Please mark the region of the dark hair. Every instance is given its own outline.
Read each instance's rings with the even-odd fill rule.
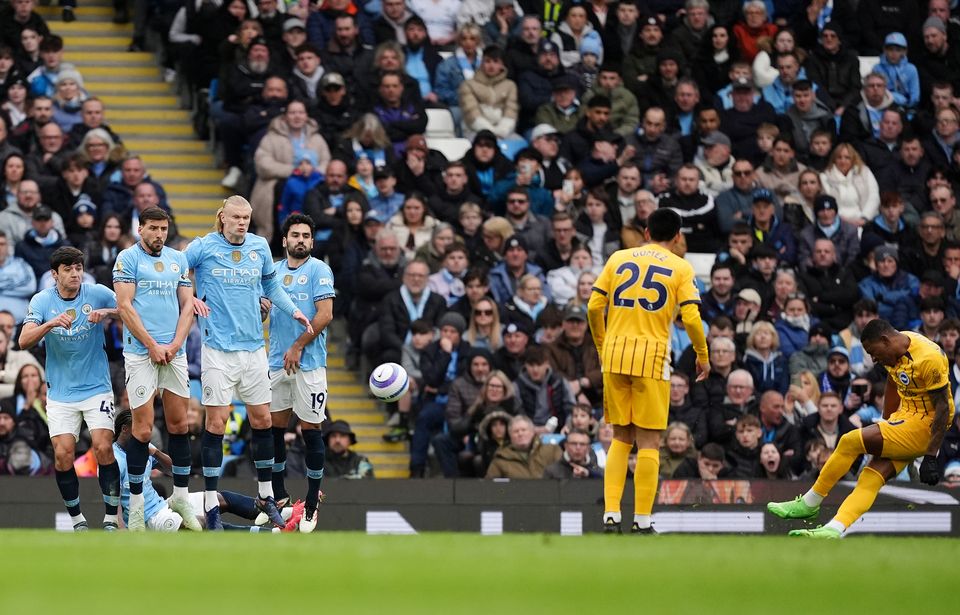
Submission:
[[[525,196],[529,201],[529,193],[528,189],[524,186],[517,185],[515,184],[508,190],[506,194],[508,197],[513,194],[519,194]]]
[[[937,310],[941,312],[945,312],[945,303],[943,298],[939,296],[931,296],[921,299],[919,306],[919,310],[921,313],[925,311]]]
[[[36,369],[40,378],[40,388],[43,384],[43,371],[36,363],[28,363],[23,365],[17,373],[16,379],[14,385],[14,392],[13,390],[14,397],[24,394],[25,392],[22,386],[21,381],[24,370],[30,367]],[[8,344],[12,344],[12,340],[8,340]],[[8,345],[8,352],[10,347],[11,346]]]
[[[504,60],[504,52],[499,46],[495,45],[491,45],[484,48],[483,51],[483,58],[486,59],[502,61]]]
[[[86,169],[86,158],[82,153],[74,152],[64,159],[59,169],[61,173],[72,168],[81,169]]]
[[[611,99],[605,95],[600,94],[594,96],[588,101],[586,105],[588,109],[601,107],[606,108],[612,108]]]
[[[878,341],[882,337],[888,337],[898,332],[889,322],[879,318],[870,321],[864,328],[860,336],[862,345]]]
[[[802,79],[795,82],[793,86],[793,90],[808,91],[812,90],[813,86],[812,82],[806,79]]]
[[[123,427],[128,426],[132,426],[133,421],[132,418],[132,411],[129,409],[123,409],[116,414],[115,423],[114,439],[116,440],[122,432]]]
[[[734,270],[732,263],[728,261],[724,261],[722,262],[715,262],[710,271],[710,277],[712,278],[713,274],[717,271],[725,269],[729,270],[733,276]]]
[[[466,285],[473,281],[477,281],[485,286],[489,286],[488,270],[483,267],[472,267],[474,268],[469,268],[463,278],[463,283]]]
[[[682,221],[680,215],[674,210],[666,208],[656,210],[649,215],[647,222],[647,227],[652,241],[670,241],[681,231]]]
[[[540,313],[537,317],[535,325],[539,328],[545,328],[561,326],[563,322],[563,316],[559,309],[554,304],[548,304]]]
[[[319,50],[313,45],[310,43],[304,43],[296,48],[293,55],[298,56],[302,53],[312,53],[319,58],[320,54]]]
[[[713,461],[717,461],[724,462],[724,451],[722,447],[715,443],[711,442],[704,445],[699,454],[704,458]]]
[[[291,227],[297,224],[306,224],[310,229],[311,235],[313,235],[315,231],[315,224],[310,216],[300,213],[295,213],[286,218],[281,228],[281,237],[286,237]]]
[[[542,164],[543,160],[543,156],[539,151],[531,147],[526,147],[516,152],[515,159],[518,161],[522,159],[527,160],[532,160]],[[486,51],[484,56],[486,58]]]
[[[878,314],[878,304],[874,301],[870,299],[861,299],[856,302],[853,305],[852,311],[855,316],[862,313]]]
[[[121,235],[126,235],[129,231],[127,224],[123,217],[116,212],[108,212],[101,218],[98,230],[96,235],[97,241],[102,241],[104,237],[104,231],[107,224],[110,220],[116,220],[120,227]]]
[[[433,327],[427,320],[421,319],[417,319],[412,322],[410,326],[410,330],[412,334],[422,334],[432,332]]]
[[[84,256],[83,252],[76,248],[68,246],[64,246],[57,249],[51,254],[50,258],[51,270],[57,271],[61,265],[72,266],[78,264],[83,265],[84,261]]]
[[[448,245],[444,251],[443,256],[444,259],[451,254],[459,252],[463,254],[469,258],[469,253],[467,248],[465,244],[459,241],[455,241]]]
[[[744,222],[737,222],[733,224],[733,225],[729,234],[738,236],[742,235],[746,235],[753,236],[752,228],[748,223]],[[739,160],[736,162],[740,162]]]
[[[548,360],[544,349],[540,346],[531,346],[526,349],[523,358],[524,365],[539,365],[547,362]]]
[[[144,226],[147,221],[170,221],[171,217],[166,211],[159,207],[154,206],[148,208],[139,214],[140,227]]]
[[[14,59],[14,54],[13,49],[9,46],[4,44],[0,46],[0,58],[5,58],[3,57]]]
[[[938,329],[938,333],[942,333],[949,330],[960,331],[960,319],[954,318],[946,318],[940,325]]]
[[[556,212],[551,216],[551,222],[564,221],[569,220],[573,220],[573,218],[568,212],[564,211]]]
[[[63,40],[60,36],[53,34],[49,34],[43,37],[38,49],[39,53],[54,51],[52,52],[62,51],[64,46]]]
[[[734,324],[731,318],[725,315],[719,315],[713,319],[710,325],[719,329],[725,330],[726,329],[734,329]]]

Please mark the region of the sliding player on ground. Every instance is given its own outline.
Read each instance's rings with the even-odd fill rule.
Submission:
[[[117,530],[117,511],[120,493],[120,472],[113,453],[114,399],[104,341],[103,319],[116,315],[116,299],[113,291],[103,286],[82,283],[84,254],[74,247],[62,247],[54,251],[50,260],[55,285],[36,294],[30,302],[19,339],[20,347],[25,350],[44,340],[46,348],[45,368],[48,385],[47,419],[55,456],[56,481],[73,524],[74,531],[85,531],[89,529],[79,505],[79,482],[74,467],[75,448],[82,422],[86,422],[99,468],[98,475],[106,510],[103,522],[104,531]]]
[[[165,246],[171,217],[159,207],[150,207],[139,215],[141,241],[119,254],[112,272],[119,313],[124,325],[123,339],[127,394],[133,413],[132,433],[126,455],[130,480],[129,517],[127,526],[130,531],[145,531],[143,484],[149,456],[148,448],[154,422],[154,397],[162,389],[164,417],[169,435],[170,456],[173,460],[174,492],[167,505],[181,516],[188,530],[200,531],[201,527],[188,497],[191,455],[186,414],[190,395],[186,354],[183,347],[193,322],[193,289],[189,278],[186,258],[181,252]]]
[[[850,469],[855,460],[865,453],[873,457],[860,474],[855,489],[844,501],[833,519],[824,526],[809,530],[792,530],[789,535],[819,538],[840,538],[853,523],[869,510],[882,486],[917,458],[923,457],[918,473],[922,482],[933,486],[939,482],[940,474],[936,458],[945,433],[953,421],[955,410],[948,377],[950,366],[944,353],[938,345],[921,334],[898,331],[886,321],[876,318],[864,327],[861,338],[864,350],[888,371],[882,421],[844,434],[809,491],[792,501],[767,504],[769,512],[786,519],[812,519],[818,516],[821,503],[833,487]]]
[[[604,419],[614,427],[614,439],[609,449],[604,479],[605,510],[603,524],[605,533],[621,533],[621,499],[627,472],[628,457],[635,442],[638,449],[634,478],[635,510],[631,533],[652,534],[651,515],[658,482],[660,440],[668,419],[670,371],[670,331],[678,310],[696,353],[697,382],[705,379],[711,370],[699,309],[700,300],[692,266],[671,251],[681,238],[681,218],[674,210],[660,209],[651,214],[646,233],[649,244],[637,248],[618,251],[610,257],[595,284],[588,305],[588,318],[594,341],[601,359],[604,383]]]
[[[257,506],[278,528],[284,525],[273,496],[272,478],[274,455],[270,413],[271,393],[259,298],[266,296],[281,310],[312,332],[310,322],[294,304],[278,282],[268,243],[263,237],[248,233],[252,209],[248,201],[239,195],[225,199],[216,217],[217,231],[192,241],[185,252],[189,266],[194,271],[198,298],[196,304],[203,341],[201,360],[202,402],[206,408],[206,422],[201,448],[205,487],[204,505],[208,530],[222,530],[217,492],[223,457],[223,435],[234,394],[245,403],[252,431],[252,453],[257,472],[258,490]]]
[[[328,394],[326,374],[327,353],[325,328],[332,321],[334,292],[332,272],[327,264],[311,256],[315,226],[310,217],[300,214],[294,214],[286,219],[282,228],[283,245],[287,258],[276,263],[276,279],[302,313],[311,319],[312,329],[304,330],[289,316],[275,306],[270,309],[270,346],[269,359],[272,400],[271,404],[275,463],[273,469],[274,494],[279,501],[288,500],[284,480],[286,449],[284,438],[293,411],[299,420],[306,449],[306,471],[308,482],[304,514],[299,525],[300,532],[312,532],[316,526],[325,451],[321,425],[324,420]]]

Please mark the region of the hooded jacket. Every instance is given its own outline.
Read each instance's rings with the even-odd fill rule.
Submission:
[[[743,362],[745,367],[753,377],[756,395],[760,395],[766,391],[773,390],[785,395],[789,385],[790,374],[786,357],[778,351],[772,351],[767,358],[763,358],[758,352],[752,349],[745,351]]]
[[[473,79],[464,81],[459,87],[459,100],[465,125],[472,131],[491,130],[498,138],[504,138],[512,134],[516,128],[519,111],[518,93],[516,84],[508,78],[505,70],[490,78],[482,71],[478,71]]]
[[[536,426],[543,426],[549,418],[556,417],[560,425],[564,424],[572,410],[574,403],[574,398],[569,387],[558,372],[549,367],[547,373],[543,381],[538,383],[531,380],[524,368],[514,383],[516,396],[520,399],[522,412],[531,418]]]
[[[906,107],[910,109],[917,107],[920,101],[920,81],[917,67],[909,61],[905,54],[898,63],[894,64],[889,61],[885,54],[881,54],[879,63],[874,67],[873,72],[883,74],[887,79],[888,87],[896,104]]]
[[[907,272],[899,269],[892,278],[881,278],[876,272],[860,281],[859,288],[863,299],[871,299],[877,303],[879,316],[900,330],[909,329],[909,323],[919,318],[919,309],[913,298],[919,295],[919,281],[917,277]]]
[[[814,82],[820,84],[837,104],[845,108],[856,104],[860,99],[861,78],[859,70],[859,58],[853,53],[842,47],[837,54],[828,53],[821,45],[817,45],[810,57],[805,62],[808,78]]]

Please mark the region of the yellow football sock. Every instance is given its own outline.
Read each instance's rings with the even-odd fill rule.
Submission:
[[[848,528],[864,513],[872,506],[879,491],[885,483],[885,479],[879,472],[868,466],[861,472],[856,486],[852,493],[842,503],[834,519]]]
[[[650,515],[651,513],[657,489],[659,469],[659,451],[655,449],[639,449],[637,455],[636,466],[634,474],[635,502],[634,512],[638,515]]]
[[[628,468],[628,457],[632,448],[631,444],[614,439],[609,447],[604,473],[604,488],[605,512],[614,512],[619,513],[621,509],[621,501]]]
[[[835,484],[847,473],[858,456],[866,452],[864,446],[860,430],[845,433],[839,440],[836,447],[821,470],[819,475],[812,489],[818,495],[826,497]]]

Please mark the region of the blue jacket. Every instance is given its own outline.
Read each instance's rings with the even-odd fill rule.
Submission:
[[[537,174],[527,187],[530,204],[530,211],[538,215],[550,217],[555,213],[555,201],[552,194],[541,186],[540,174]],[[494,184],[487,198],[487,206],[497,215],[505,215],[506,205],[506,198],[508,191],[516,185],[516,172],[514,171]]]
[[[920,86],[918,70],[916,66],[909,62],[905,55],[898,64],[891,64],[885,55],[881,55],[879,63],[874,67],[873,72],[884,75],[887,79],[888,89],[892,94],[895,103],[910,108],[914,108],[918,105],[920,98]]]
[[[501,261],[491,269],[489,273],[490,291],[497,303],[502,306],[515,295],[514,285],[511,282],[511,278],[510,274],[507,270],[505,261]],[[539,266],[529,261],[526,266],[526,273],[534,275],[540,279],[543,289],[544,294],[549,300],[551,297],[550,290],[545,278],[543,271]]]
[[[444,59],[437,67],[436,71],[434,87],[434,92],[442,103],[449,106],[459,106],[458,88],[465,79],[456,55]],[[476,70],[480,71],[479,64]]]
[[[780,352],[787,360],[795,352],[799,351],[805,348],[809,342],[809,331],[799,328],[794,327],[782,318],[777,320],[774,325],[780,340]],[[811,316],[810,321],[810,328],[819,323],[819,320]]]
[[[298,212],[303,212],[304,200],[307,192],[311,190],[320,183],[324,181],[324,176],[320,173],[316,171],[306,178],[297,171],[289,177],[285,183],[278,210],[278,224],[282,225],[285,220],[293,213]]]
[[[917,277],[905,271],[899,271],[892,279],[885,280],[874,273],[860,281],[859,286],[863,299],[870,299],[876,302],[879,308],[879,316],[898,329],[907,329],[911,321],[919,318],[919,309],[913,298],[919,295],[919,281]]]
[[[766,391],[773,390],[785,395],[789,387],[790,377],[787,359],[781,352],[773,352],[765,361],[756,351],[748,349],[744,355],[743,364],[753,377],[755,389],[755,395],[759,396]]]
[[[306,24],[308,41],[319,49],[325,49],[330,40],[334,38],[335,21],[340,12],[328,9],[323,9],[310,13]],[[362,45],[373,46],[375,42],[373,23],[369,15],[363,10],[358,10],[355,15],[357,19],[359,34],[359,40]]]
[[[792,89],[789,93],[778,76],[773,83],[763,88],[762,93],[763,99],[773,107],[777,114],[784,114],[794,103],[792,93]],[[797,80],[804,80],[808,79],[804,68],[800,67]],[[815,93],[819,89],[817,84],[813,84]]]
[[[771,231],[764,234],[761,242],[775,249],[779,255],[780,262],[785,262],[792,266],[797,264],[797,252],[796,241],[791,227],[787,224],[781,223],[778,217],[774,217]],[[754,241],[758,241],[757,231],[751,216],[749,223],[754,231]]]

